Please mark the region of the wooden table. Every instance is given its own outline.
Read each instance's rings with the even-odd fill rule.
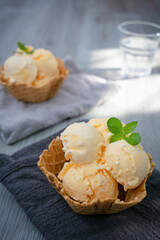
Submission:
[[[36,48],[40,47],[49,49],[57,56],[63,58],[67,55],[71,55],[82,69],[86,72],[94,74],[114,81],[119,87],[119,92],[102,105],[94,108],[86,114],[77,118],[64,121],[50,128],[37,133],[13,145],[8,146],[0,139],[0,153],[11,154],[21,148],[50,135],[70,123],[83,118],[104,117],[108,117],[115,116],[121,119],[124,123],[134,120],[138,120],[138,124],[137,131],[142,135],[142,145],[146,151],[151,153],[156,163],[156,167],[160,169],[160,147],[159,149],[160,136],[160,52],[157,52],[154,62],[153,74],[149,78],[135,79],[119,79],[119,72],[121,65],[118,49],[118,35],[117,26],[120,22],[130,20],[140,20],[151,21],[160,24],[160,1],[156,0],[145,0],[139,1],[125,0],[96,0],[85,1],[71,0],[45,0],[24,1],[12,0],[0,0],[0,30],[1,34],[0,55],[0,65],[4,62],[6,58],[10,56],[15,49],[17,41],[32,45]],[[44,239],[29,221],[24,212],[20,208],[12,195],[0,184],[0,202],[2,207],[0,209],[0,239],[11,240],[18,239]]]

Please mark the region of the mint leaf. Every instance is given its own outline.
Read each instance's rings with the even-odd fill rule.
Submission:
[[[111,118],[107,121],[107,125],[110,132],[113,133],[122,133],[123,128],[122,124],[120,120],[114,117],[112,118]]]
[[[113,135],[110,140],[110,143],[118,141],[122,139],[123,138],[122,134],[118,133],[117,133]]]
[[[126,125],[125,127],[124,125],[124,133],[127,134],[131,133],[136,127],[137,125],[137,121],[132,121],[134,122],[131,122],[127,124]]]
[[[24,44],[20,42],[17,43],[17,44],[19,48],[20,49],[25,52],[28,53],[28,51]]]
[[[141,136],[137,133],[133,133],[128,137],[123,138],[130,144],[134,146],[139,144],[141,141]]]

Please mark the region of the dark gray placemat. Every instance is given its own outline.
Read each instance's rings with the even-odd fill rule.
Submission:
[[[159,239],[160,233],[160,172],[155,169],[152,175],[147,182],[147,197],[142,202],[135,206],[120,213],[111,215],[102,215],[84,216],[76,214],[73,211],[59,194],[53,188],[42,173],[37,166],[37,162],[41,153],[56,136],[60,134],[59,131],[58,133],[25,148],[17,152],[11,156],[0,154],[0,180],[9,191],[14,195],[16,200],[24,210],[32,222],[48,240],[79,239],[77,240],[85,239],[89,240],[112,239],[122,240],[127,239],[135,240],[136,239],[142,240],[143,239]]]

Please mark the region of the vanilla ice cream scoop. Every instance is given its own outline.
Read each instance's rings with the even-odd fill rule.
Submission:
[[[103,169],[101,170],[97,170],[95,173],[95,169],[94,169],[88,173],[87,168],[91,166],[90,165],[89,163],[87,167],[87,164],[79,166],[78,164],[72,163],[65,163],[65,164],[62,170],[59,174],[58,177],[62,182],[65,190],[67,194],[75,200],[79,201],[80,202],[88,202],[94,199],[104,200],[108,198],[117,198],[118,194],[118,185],[117,183],[108,171]]]
[[[36,79],[37,75],[37,67],[34,61],[31,56],[25,53],[21,54],[16,54],[10,57],[5,61],[4,66],[4,77],[8,79],[9,79],[10,82],[17,82],[19,83],[30,84]]]
[[[33,58],[37,66],[38,70],[38,75],[39,79],[45,78],[48,77],[55,75],[59,73],[58,66],[58,64],[54,56],[50,51],[40,48],[41,49],[36,49],[32,55]]]
[[[141,146],[137,145],[138,146],[133,146],[129,144],[124,140],[122,140],[109,144],[107,147],[105,152],[106,168],[116,180],[116,181],[124,186],[124,190],[126,191],[128,189],[132,189],[138,186],[144,179],[147,175],[151,167],[148,155],[144,152]]]
[[[63,149],[65,153],[65,158],[74,162],[81,164],[91,162],[97,160],[98,160],[102,153],[103,144],[104,138],[100,135],[99,131],[89,124],[84,122],[79,122],[81,123],[76,123],[72,124],[65,129],[62,133],[60,137],[64,146]]]
[[[90,124],[100,131],[101,135],[103,136],[105,140],[105,144],[109,144],[110,139],[113,134],[110,132],[107,126],[107,120],[109,119],[105,118],[100,118],[98,119],[91,119],[88,123]]]
[[[90,124],[100,131],[101,134],[104,138],[106,146],[107,145],[110,143],[110,139],[113,134],[113,133],[110,132],[107,126],[107,123],[108,119],[106,118],[99,118],[95,119],[91,119],[88,123]],[[124,125],[123,122],[122,125]]]

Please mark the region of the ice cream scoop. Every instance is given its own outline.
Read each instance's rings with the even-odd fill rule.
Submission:
[[[7,59],[4,64],[4,76],[7,80],[8,78],[10,82],[15,82],[27,84],[30,84],[36,79],[37,75],[37,67],[34,61],[31,56],[25,53],[21,54],[15,54]]]
[[[65,129],[62,133],[60,137],[64,146],[63,149],[65,153],[65,158],[72,161],[80,164],[87,163],[98,160],[100,157],[102,153],[104,145],[104,140],[99,131],[89,124],[84,122],[79,122],[81,123],[76,123],[72,124]]]
[[[138,186],[143,180],[147,175],[151,167],[148,155],[144,152],[141,146],[137,145],[138,146],[133,146],[129,144],[124,140],[122,140],[110,144],[106,147],[105,154],[104,154],[106,162],[106,168],[116,180],[116,181],[124,186],[124,190],[126,191],[128,189],[132,189]]]
[[[32,55],[33,58],[37,66],[38,70],[38,78],[40,79],[48,77],[55,75],[59,73],[58,68],[58,64],[54,56],[50,51],[40,48],[41,49],[36,49]]]
[[[80,202],[88,202],[94,199],[97,199],[102,201],[108,198],[117,198],[118,194],[118,185],[117,183],[108,171],[103,169],[97,169],[95,172],[95,168],[92,168],[90,164],[84,164],[80,166],[80,165],[73,163],[65,163],[65,164],[62,170],[59,174],[58,177],[62,182],[65,190],[67,194],[75,200],[79,201]],[[88,169],[90,169],[89,173]]]
[[[105,144],[109,144],[110,138],[113,134],[109,131],[107,125],[107,120],[109,119],[105,118],[99,118],[97,119],[91,119],[88,123],[90,124],[100,131],[101,135],[103,136],[105,140]]]
[[[88,123],[90,124],[100,131],[101,134],[104,138],[106,146],[107,145],[110,143],[110,139],[113,134],[113,133],[110,132],[107,126],[107,124],[108,118],[98,118],[96,119],[91,119]],[[124,126],[123,122],[122,125]]]

